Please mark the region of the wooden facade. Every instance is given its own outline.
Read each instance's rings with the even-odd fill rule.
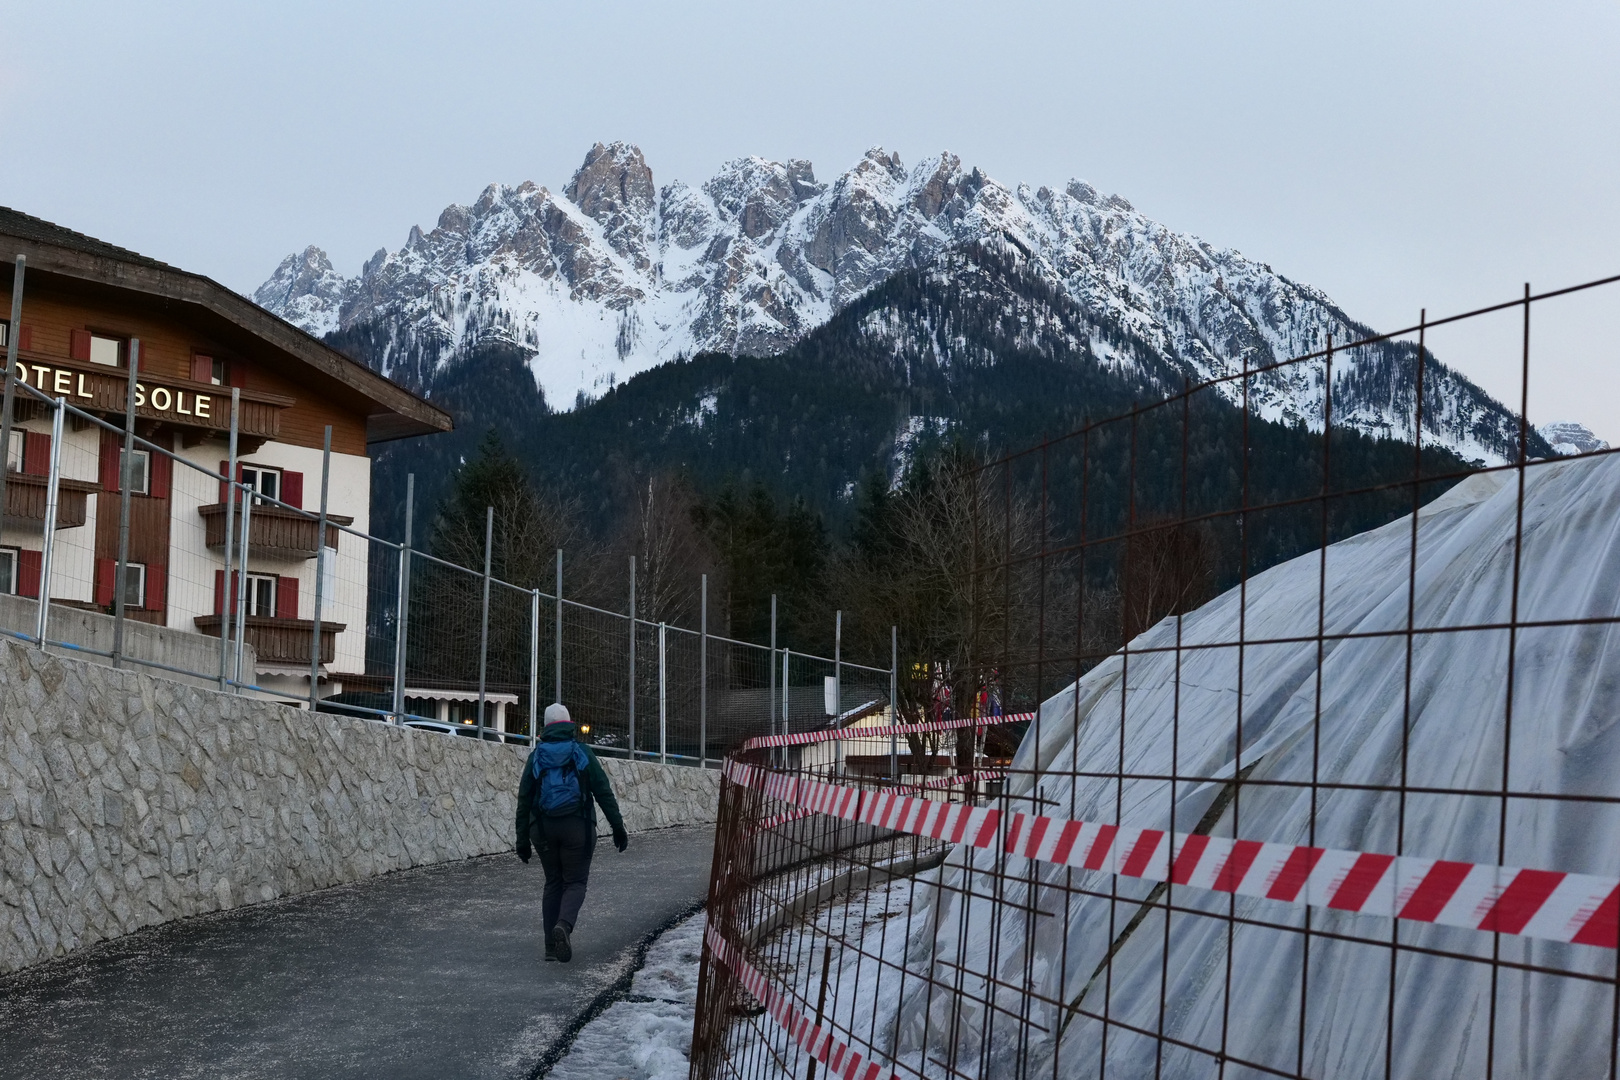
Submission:
[[[126,609],[129,618],[216,636],[224,620],[225,483],[217,499],[199,498],[216,466],[222,481],[235,392],[238,461],[278,478],[277,496],[298,508],[306,469],[320,466],[324,434],[330,428],[334,478],[345,467],[324,539],[313,515],[256,502],[251,515],[248,573],[280,582],[275,613],[249,616],[245,632],[264,666],[309,666],[314,622],[298,618],[300,600],[313,612],[313,560],[319,549],[358,545],[338,528],[369,516],[369,446],[375,442],[450,429],[450,416],[211,280],[0,207],[0,318],[16,348],[16,364],[7,374],[18,383],[13,423],[24,427],[22,460],[10,467],[3,511],[4,544],[17,550],[16,591],[37,594],[50,443],[49,413],[29,390],[58,398],[116,428],[123,428],[132,357],[136,371],[135,434],[161,448],[145,464],[146,481],[129,494],[129,560],[145,568],[143,602]],[[93,524],[93,536],[77,543],[75,559],[53,562],[52,600],[106,611],[113,606],[120,535],[122,434],[70,414],[62,440],[76,452],[75,471],[64,466],[55,525],[63,531]],[[320,660],[331,665],[351,624],[363,667],[364,564],[337,586],[354,591],[345,621],[322,621]],[[19,325],[9,325],[16,256],[26,258]],[[63,582],[62,573],[81,574],[89,580]]]

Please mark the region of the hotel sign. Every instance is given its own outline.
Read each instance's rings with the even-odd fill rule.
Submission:
[[[53,398],[57,397],[88,411],[122,414],[126,407],[127,377],[123,371],[20,359],[13,372],[18,380]],[[138,380],[136,384],[136,414],[141,417],[180,425],[225,430],[230,428],[230,389],[186,380]],[[242,431],[274,437],[278,425],[275,414],[294,403],[292,399],[277,395],[243,392]]]
[[[109,377],[97,372],[70,369],[35,363],[19,362],[14,373],[20,381],[54,397],[62,397],[83,408],[106,408],[101,402],[108,389],[121,398],[127,395],[127,378]],[[218,394],[151,384],[136,380],[136,408],[139,413],[174,420],[182,418],[212,426]]]

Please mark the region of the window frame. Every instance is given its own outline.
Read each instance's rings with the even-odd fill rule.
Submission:
[[[139,460],[144,461],[144,465],[139,474],[139,483],[130,483],[130,494],[146,496],[150,494],[152,469],[152,451],[137,447],[133,452]],[[119,446],[118,481],[121,486],[124,479],[124,448]]]
[[[88,362],[99,367],[115,369],[128,369],[129,340],[127,336],[90,329],[90,358]],[[117,344],[117,359],[115,363],[109,364],[95,359],[96,344],[97,340],[113,342]]]
[[[0,557],[9,557],[10,563],[9,575],[0,572],[0,591],[7,595],[17,595],[17,590],[21,548],[15,546],[5,545],[0,547]]]
[[[243,462],[239,463],[240,481],[254,492],[254,505],[264,504],[267,499],[282,502],[282,492],[283,474],[285,470],[281,467]],[[275,493],[265,493],[261,485],[262,478],[266,475],[272,475],[276,478]],[[248,480],[249,473],[255,475],[251,485]]]
[[[23,468],[26,431],[21,425],[14,423],[10,433],[11,445],[7,450],[5,461],[5,466],[8,472],[22,472]]]
[[[124,605],[126,609],[146,610],[148,579],[147,564],[138,562],[130,561],[125,563],[126,575],[123,580],[124,588]],[[134,587],[134,602],[129,594],[132,590],[132,580]],[[129,571],[139,571],[132,579],[129,575]],[[115,563],[115,591],[117,586],[116,576],[117,572]]]
[[[275,618],[276,613],[279,589],[279,575],[249,572],[246,576],[245,614],[251,617]],[[268,583],[268,611],[259,610],[257,585]]]

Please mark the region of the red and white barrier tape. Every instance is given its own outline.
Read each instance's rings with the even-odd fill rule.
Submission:
[[[1078,821],[1015,812],[1005,816],[997,808],[939,801],[892,792],[860,789],[786,775],[728,760],[724,770],[729,779],[809,811],[888,829],[1021,856],[1063,866],[1285,902],[1607,948],[1620,946],[1620,878],[1230,839]]]
[[[916,791],[929,790],[982,781],[1000,780],[1005,778],[1005,770],[981,770],[972,773],[952,775],[922,782],[902,789]]]
[[[852,727],[784,735],[761,736],[746,740],[742,745],[741,750],[809,744],[841,740],[865,739],[895,735],[917,734],[960,729],[970,727],[984,727],[1035,720],[1036,712],[1031,711],[1022,713],[881,727]]]
[[[894,1077],[893,1073],[874,1061],[865,1060],[862,1054],[834,1036],[829,1025],[817,1024],[785,995],[780,992],[725,939],[711,924],[706,930],[706,940],[713,957],[732,971],[753,996],[762,1003],[773,1018],[804,1050],[826,1065],[829,1075],[840,1076],[848,1080],[883,1080]]]
[[[973,773],[947,776],[904,787],[899,790],[912,792],[943,788],[963,784],[1005,779],[1006,773],[1002,770],[981,770]],[[754,832],[766,831],[791,822],[815,815],[815,811],[799,808],[775,815],[761,821],[752,828]]]

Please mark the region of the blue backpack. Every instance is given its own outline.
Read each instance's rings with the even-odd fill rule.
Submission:
[[[560,817],[580,814],[584,808],[584,793],[579,774],[588,767],[589,759],[583,747],[572,739],[538,743],[531,756],[531,768],[536,781],[532,796],[532,807],[539,816]]]

